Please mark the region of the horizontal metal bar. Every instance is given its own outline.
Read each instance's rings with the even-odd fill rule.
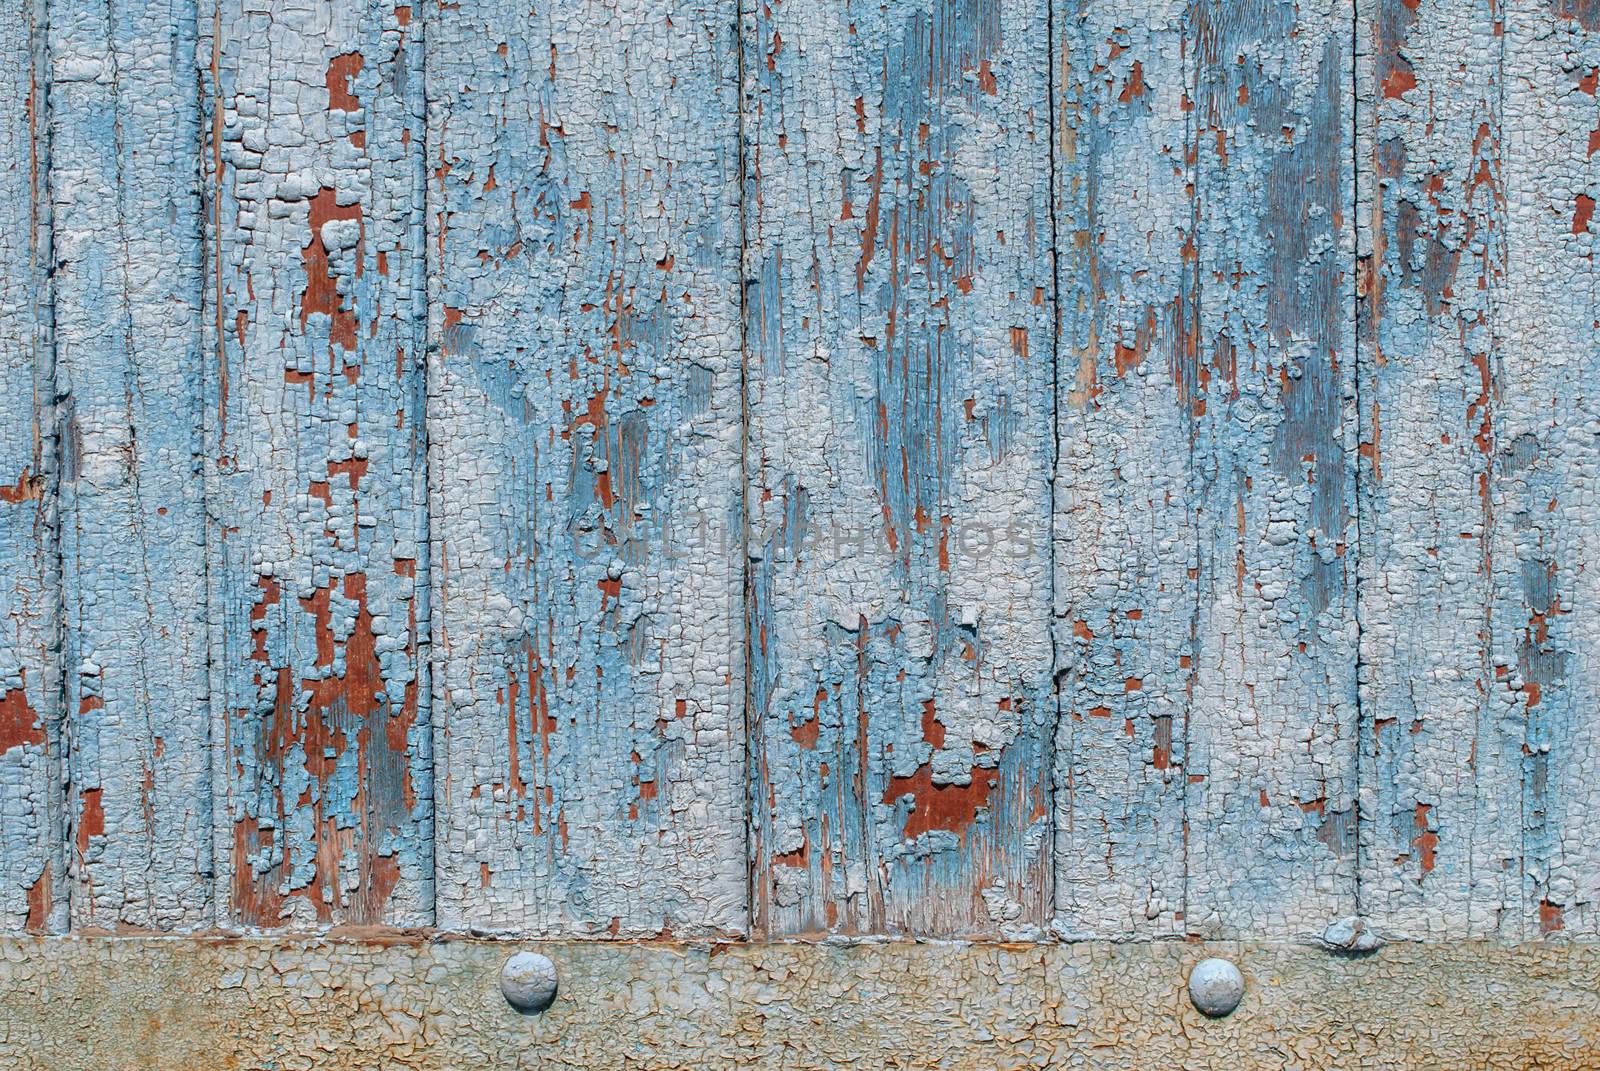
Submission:
[[[382,940],[31,938],[0,940],[0,1066],[35,1069],[398,1068],[860,1069],[1161,1068],[1592,1068],[1600,1057],[1600,947],[1583,945],[1397,944],[1360,958],[1292,945],[1153,943],[1121,945],[821,944],[512,943],[421,937]],[[560,990],[550,1010],[530,1017],[512,1010],[498,989],[502,963],[523,947],[535,947],[556,963]],[[1244,970],[1249,992],[1231,1018],[1207,1020],[1190,1006],[1184,982],[1194,962],[1223,955]]]

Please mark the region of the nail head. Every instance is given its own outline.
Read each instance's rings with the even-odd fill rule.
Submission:
[[[543,954],[529,951],[520,951],[509,958],[503,966],[500,983],[503,996],[513,1008],[524,1014],[538,1014],[549,1007],[557,994],[557,972],[553,961]]]
[[[1224,1017],[1230,1014],[1238,1007],[1245,993],[1245,983],[1242,974],[1234,964],[1222,958],[1208,958],[1195,965],[1189,977],[1188,989],[1192,1004],[1204,1015],[1215,1018]]]

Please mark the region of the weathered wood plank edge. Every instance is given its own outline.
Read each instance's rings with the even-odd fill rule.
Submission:
[[[54,328],[54,239],[50,184],[50,74],[44,42],[48,21],[46,0],[27,0],[14,6],[9,31],[0,35],[0,54],[6,61],[7,78],[0,89],[10,107],[3,134],[12,164],[0,201],[6,212],[5,269],[0,278],[7,299],[0,309],[0,329],[6,338],[0,373],[8,401],[0,422],[0,479],[6,486],[0,504],[0,616],[6,627],[0,641],[0,699],[8,715],[0,757],[0,926],[40,931],[65,929],[68,906],[62,658],[64,647],[60,497],[62,420]]]
[[[561,974],[557,1002],[541,1017],[521,1017],[504,1004],[497,982],[507,943],[427,940],[412,944],[314,942],[24,938],[0,940],[0,1063],[21,1068],[142,1067],[178,1070],[237,1066],[433,1068],[475,1066],[573,1068],[939,1068],[1122,1067],[1251,1068],[1586,1067],[1600,1041],[1600,947],[1460,943],[1394,946],[1356,960],[1283,944],[1145,942],[1140,944],[1020,945],[861,943],[851,946],[540,942]],[[1241,964],[1251,987],[1239,1011],[1226,1020],[1207,1021],[1191,1008],[1183,988],[1191,965],[1208,954],[1226,954]]]

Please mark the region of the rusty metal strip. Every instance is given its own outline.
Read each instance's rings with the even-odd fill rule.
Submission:
[[[1300,946],[1180,943],[1036,945],[870,943],[777,945],[560,943],[538,945],[557,963],[560,991],[549,1012],[528,1018],[510,1010],[497,989],[499,969],[518,944],[419,937],[385,942],[140,939],[11,938],[0,943],[0,1067],[36,1069],[99,1067],[171,1069],[259,1068],[717,1068],[1103,1068],[1591,1068],[1600,1050],[1600,948],[1590,946],[1394,945],[1360,959]],[[1206,1020],[1190,1007],[1183,988],[1190,966],[1215,953],[1238,961],[1250,986],[1240,1011],[1224,1020]]]

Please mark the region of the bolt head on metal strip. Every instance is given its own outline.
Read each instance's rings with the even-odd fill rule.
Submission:
[[[536,1014],[548,1009],[557,994],[557,972],[554,962],[543,954],[529,951],[521,951],[512,956],[503,966],[500,983],[503,996],[513,1008],[524,1014]]]
[[[1208,958],[1195,965],[1189,977],[1188,986],[1189,995],[1196,1009],[1207,1016],[1215,1018],[1229,1015],[1238,1007],[1245,993],[1245,982],[1240,970],[1232,963],[1222,958]]]

